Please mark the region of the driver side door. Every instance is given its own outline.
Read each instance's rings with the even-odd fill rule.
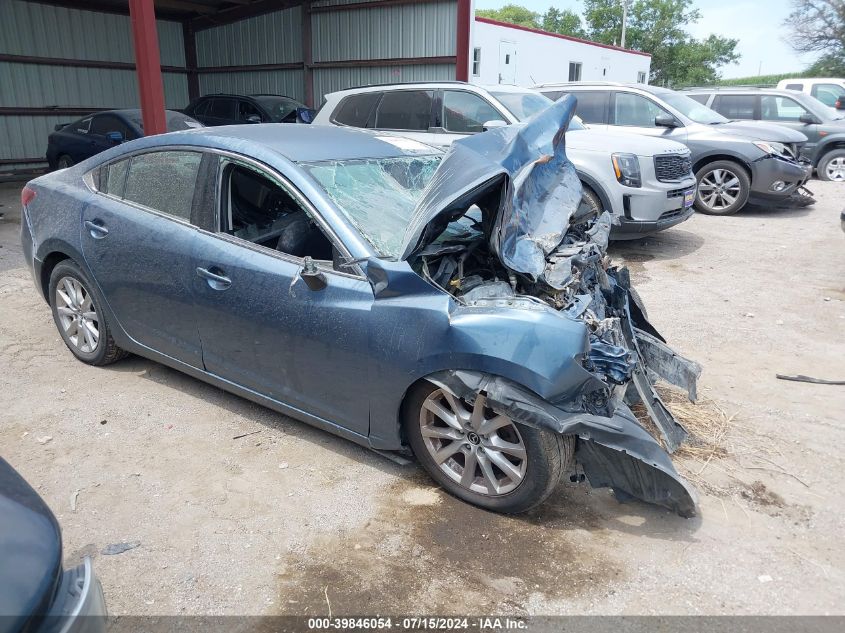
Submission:
[[[214,154],[218,161],[215,192],[205,203],[211,211],[198,237],[193,288],[205,370],[216,376],[364,437],[369,431],[368,350],[370,310],[374,299],[372,288],[362,274],[337,270],[333,262],[348,254],[333,235],[328,234],[310,203],[280,174],[246,159]],[[306,263],[313,264],[312,275],[303,274]]]

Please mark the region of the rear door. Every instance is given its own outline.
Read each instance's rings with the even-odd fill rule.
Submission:
[[[577,100],[576,113],[584,123],[588,124],[591,129],[596,129],[607,130],[609,122],[609,117],[611,98],[611,93],[608,91],[575,91],[571,93]]]
[[[733,120],[758,120],[761,118],[760,103],[760,95],[717,94],[714,99],[710,108],[721,114],[727,118]]]
[[[123,330],[137,343],[195,367],[202,367],[200,341],[195,318],[191,287],[195,273],[193,267],[193,252],[197,230],[192,221],[193,200],[202,153],[185,149],[141,153],[101,167],[99,191],[83,212],[82,241],[83,256],[101,292]]]
[[[498,84],[515,85],[516,81],[516,56],[517,48],[514,42],[502,40],[499,47],[499,65]]]

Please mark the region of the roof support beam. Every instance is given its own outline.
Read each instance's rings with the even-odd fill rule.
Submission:
[[[305,104],[310,108],[315,107],[313,76],[313,62],[312,33],[311,2],[306,0],[301,7],[302,25],[302,45],[303,75],[305,98]]]
[[[153,0],[129,0],[130,15],[132,27],[141,109],[145,135],[162,134],[167,131],[162,77],[161,73],[159,49]]]
[[[191,21],[187,20],[182,23],[184,53],[187,71],[187,82],[189,101],[192,101],[200,96],[199,81],[197,70],[197,53],[195,33]]]

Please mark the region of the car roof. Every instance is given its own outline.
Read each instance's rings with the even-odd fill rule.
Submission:
[[[346,127],[296,124],[269,123],[260,125],[237,125],[200,128],[145,138],[158,140],[154,145],[170,145],[192,139],[192,144],[244,153],[244,141],[272,151],[294,162],[312,162],[369,158],[388,158],[443,153],[436,148],[407,138]]]
[[[656,95],[674,92],[673,90],[657,86],[639,83],[610,82],[600,81],[566,82],[545,83],[534,86],[534,89],[540,91],[551,88],[624,88],[642,90]]]

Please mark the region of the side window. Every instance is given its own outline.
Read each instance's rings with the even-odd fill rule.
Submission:
[[[569,62],[569,77],[568,81],[581,81],[582,62]]]
[[[480,76],[481,64],[481,48],[476,46],[473,50],[472,72],[473,76]]]
[[[127,200],[187,221],[191,220],[191,210],[198,172],[202,156],[201,152],[185,151],[162,151],[136,155],[131,158],[123,198]]]
[[[785,86],[787,90],[803,91],[803,84],[799,83],[791,83],[793,84],[788,84]]]
[[[443,93],[443,126],[448,132],[465,133],[475,133],[482,132],[484,123],[493,120],[503,120],[502,115],[485,100],[479,96],[469,92],[448,90]]]
[[[763,120],[780,121],[799,121],[800,117],[807,112],[802,106],[791,98],[770,95],[766,95],[761,98],[761,117]]]
[[[385,93],[378,107],[375,124],[375,128],[415,131],[427,131],[429,127],[433,95],[431,91],[398,90],[398,91]]]
[[[615,101],[614,118],[615,125],[624,126],[655,127],[655,118],[659,115],[668,113],[650,100],[640,95],[622,92],[617,92]]]
[[[698,102],[703,105],[706,105],[710,95],[706,94],[689,94],[688,96],[692,99]]]
[[[756,103],[759,97],[755,95],[717,95],[711,108],[729,119],[741,119],[746,120],[755,118],[755,109]]]
[[[262,117],[258,109],[251,103],[247,101],[239,100],[238,103],[238,121],[245,122],[249,122],[251,117],[257,117],[260,122]]]
[[[378,92],[366,93],[347,97],[342,101],[333,118],[333,121],[342,125],[364,128],[368,127],[373,110],[381,97],[382,93]]]
[[[193,115],[206,116],[208,113],[212,99],[205,99],[200,102],[193,111]]]
[[[835,107],[836,101],[845,94],[845,88],[842,87],[835,84],[815,84],[811,90],[811,94],[827,106]]]
[[[556,101],[562,97],[565,93],[559,90],[553,91],[543,91],[542,94],[551,100]]]
[[[579,91],[573,93],[577,100],[576,113],[585,123],[604,124],[608,124],[608,113],[610,97],[610,92],[585,92]]]
[[[332,261],[334,253],[333,245],[309,214],[287,190],[261,172],[251,167],[227,161],[224,171],[222,201],[220,219],[220,231],[261,246],[299,258],[310,256],[313,260]]]
[[[100,174],[100,191],[117,197],[123,198],[130,159],[124,159],[119,161],[112,163],[102,168]]]
[[[647,76],[646,78],[646,73],[642,71],[639,71],[637,75],[637,83],[645,84],[646,82]]]
[[[234,109],[235,103],[235,99],[221,98],[216,98],[212,100],[206,115],[214,117],[228,119],[235,119],[235,114]]]
[[[73,129],[76,133],[87,134],[89,131],[92,121],[92,117],[88,117],[79,121],[74,125]]]
[[[119,118],[112,115],[105,114],[94,116],[91,124],[90,133],[104,136],[109,133],[114,132],[120,132],[125,140],[133,139],[135,135],[125,123]]]

